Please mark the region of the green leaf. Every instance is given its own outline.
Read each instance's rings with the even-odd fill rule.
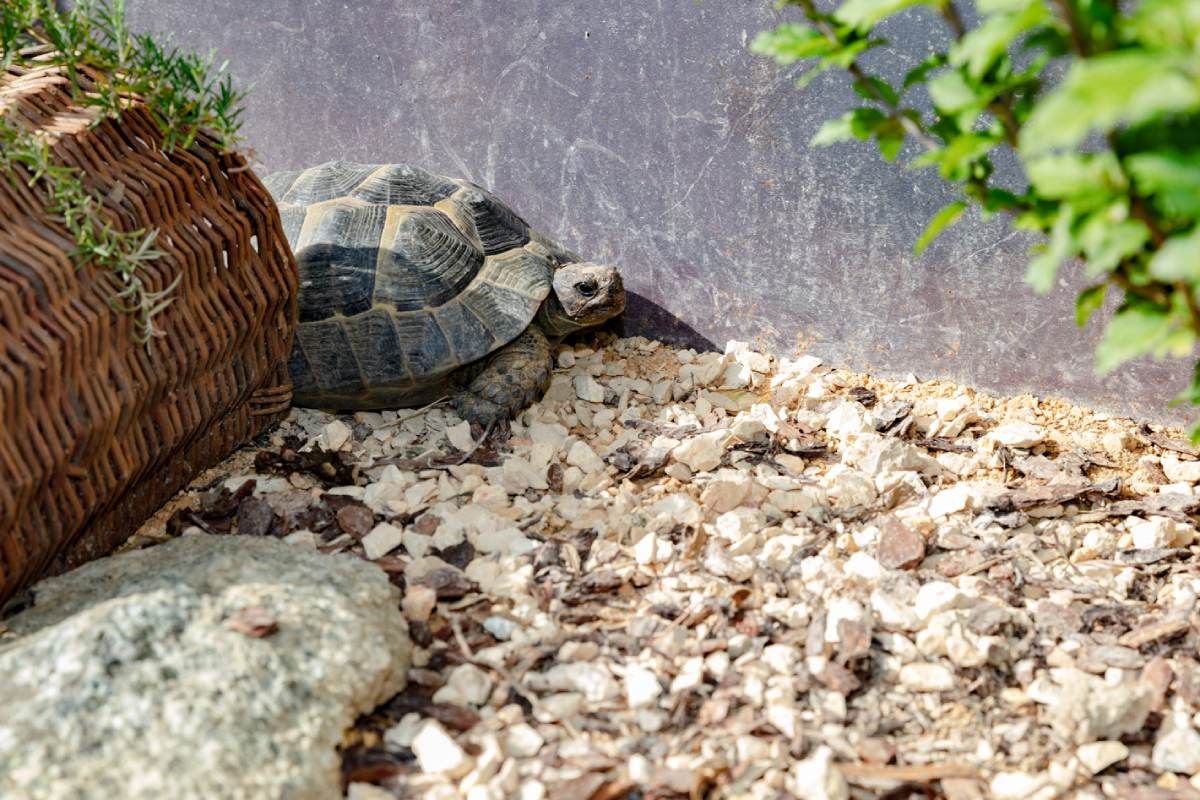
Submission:
[[[1127,188],[1127,181],[1115,156],[1109,150],[1098,154],[1073,154],[1051,155],[1027,159],[1025,163],[1026,172],[1035,190],[1043,197],[1050,199],[1071,199],[1076,207],[1097,205],[1109,199],[1117,192],[1123,193]]]
[[[832,42],[814,28],[796,23],[785,23],[772,30],[762,31],[755,37],[750,46],[751,53],[773,57],[780,65],[788,65],[803,59],[824,56],[839,46]]]
[[[810,146],[822,146],[849,140],[855,137],[850,127],[854,112],[848,112],[839,117],[825,122],[810,141]]]
[[[1159,280],[1170,283],[1182,280],[1192,284],[1200,283],[1200,224],[1188,232],[1170,237],[1150,260],[1148,268],[1151,275]]]
[[[965,66],[969,75],[976,79],[981,78],[996,61],[1005,54],[1011,43],[1024,32],[1044,22],[1050,14],[1041,0],[1025,0],[1018,12],[998,14],[987,18],[982,24],[966,33],[950,50],[950,63],[957,66]]]
[[[823,60],[828,65],[849,68],[858,56],[870,49],[886,44],[886,40],[878,39],[860,39],[833,49]]]
[[[1107,131],[1120,124],[1135,123],[1160,114],[1189,111],[1200,107],[1200,84],[1189,73],[1194,68],[1188,56],[1138,50],[1121,50],[1074,62],[1063,84],[1039,102],[1022,130],[1021,151],[1027,155],[1078,145],[1091,131]]]
[[[875,76],[868,75],[852,84],[854,91],[866,100],[880,100],[890,105],[895,106],[899,104],[899,95],[887,82]]]
[[[963,75],[957,69],[951,69],[938,74],[929,82],[928,89],[930,97],[934,105],[939,111],[949,114],[956,114],[967,109],[980,108],[985,104],[980,102],[976,92],[966,81]]]
[[[1080,246],[1086,258],[1086,276],[1094,277],[1114,269],[1125,259],[1141,251],[1149,239],[1149,231],[1141,221],[1126,219],[1113,220],[1114,215],[1105,211],[1091,216],[1081,229],[1078,237]],[[1123,215],[1126,209],[1122,203],[1117,205]]]
[[[926,81],[930,73],[934,70],[942,66],[946,63],[946,55],[943,53],[936,53],[926,59],[917,66],[907,72],[903,81],[902,87],[905,91],[915,84]]]
[[[900,131],[898,123],[876,108],[870,107],[860,107],[846,113],[838,118],[826,121],[810,141],[811,146],[822,146],[855,138],[866,141],[881,132],[887,137],[893,127]]]
[[[877,23],[887,17],[904,9],[918,5],[926,5],[940,8],[942,3],[938,0],[846,0],[835,13],[835,18],[840,22],[860,32],[868,31]]]
[[[979,160],[1000,143],[1000,138],[994,134],[963,134],[952,138],[940,152],[939,165],[942,176],[953,181],[963,181],[970,177]]]
[[[1053,287],[1058,270],[1063,260],[1070,256],[1075,250],[1074,240],[1071,234],[1073,215],[1071,207],[1068,203],[1063,203],[1059,208],[1048,242],[1041,247],[1041,252],[1028,265],[1025,277],[1026,282],[1039,294],[1048,293]]]
[[[902,129],[898,126],[894,129],[890,128],[877,132],[876,139],[878,147],[883,158],[888,161],[893,161],[899,154],[903,146],[905,137]]]
[[[1182,357],[1188,355],[1194,342],[1194,333],[1182,328],[1173,320],[1169,310],[1150,303],[1128,301],[1114,316],[1106,328],[1095,354],[1096,371],[1100,374],[1106,374],[1127,361],[1148,354],[1159,359],[1170,355]]]
[[[1159,209],[1168,216],[1200,218],[1200,152],[1188,153],[1161,151],[1134,154],[1126,158],[1124,164],[1132,177],[1139,194],[1151,197]]]
[[[1017,195],[1013,192],[1005,189],[989,187],[982,201],[983,216],[985,220],[995,213],[1006,211],[1014,213],[1029,204],[1029,200]]]
[[[831,65],[822,62],[804,73],[796,80],[795,85],[798,90],[803,90],[814,80],[829,69]]]
[[[1084,328],[1089,320],[1098,310],[1102,308],[1107,295],[1108,283],[1104,282],[1085,289],[1077,296],[1075,308],[1075,318],[1078,328]]]
[[[965,201],[954,201],[939,210],[929,222],[917,240],[914,246],[914,254],[920,255],[941,232],[959,219],[967,207]]]
[[[1200,5],[1193,0],[1142,0],[1129,18],[1123,19],[1121,24],[1123,36],[1127,41],[1164,49],[1192,49],[1200,38]]]
[[[850,128],[853,135],[864,141],[870,138],[882,124],[889,119],[882,111],[872,107],[860,107],[850,112]]]

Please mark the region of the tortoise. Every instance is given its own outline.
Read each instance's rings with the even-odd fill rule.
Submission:
[[[407,164],[372,165],[333,161],[304,170],[272,174],[263,182],[274,197],[299,270],[299,324],[289,363],[296,404],[330,410],[365,410],[420,406],[449,395],[461,417],[488,428],[515,415],[540,396],[550,381],[554,345],[568,334],[607,321],[622,312],[626,298],[620,273],[612,266],[588,262],[533,229],[502,200],[474,183],[439,176]]]

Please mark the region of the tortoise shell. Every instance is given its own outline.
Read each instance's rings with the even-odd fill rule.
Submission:
[[[297,404],[329,408],[397,407],[428,402],[444,390],[445,378],[458,367],[474,362],[515,339],[527,327],[550,291],[553,269],[578,257],[531,230],[525,221],[491,193],[469,182],[436,176],[420,168],[403,164],[367,165],[335,161],[301,171],[274,174],[263,181],[277,202],[285,232],[299,268],[299,325],[289,365]]]

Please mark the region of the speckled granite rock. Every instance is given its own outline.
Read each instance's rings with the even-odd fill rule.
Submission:
[[[355,717],[391,696],[404,685],[411,647],[396,591],[376,567],[351,556],[328,556],[270,539],[195,535],[99,561],[37,586],[35,606],[4,623],[22,636],[0,649],[0,796],[8,798],[194,797],[321,798],[340,796],[336,744]],[[262,637],[240,632],[230,619],[245,607],[265,609],[248,617],[275,621],[276,629]]]

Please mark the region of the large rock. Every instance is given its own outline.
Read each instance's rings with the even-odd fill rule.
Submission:
[[[190,535],[159,546],[98,561],[37,586],[35,606],[4,623],[21,636],[0,651],[0,798],[320,798],[339,797],[339,763],[335,748],[353,719],[402,689],[410,659],[410,645],[396,590],[377,567],[349,556],[326,556],[265,538]],[[262,637],[236,631],[230,618],[246,607],[263,607],[278,629]]]

